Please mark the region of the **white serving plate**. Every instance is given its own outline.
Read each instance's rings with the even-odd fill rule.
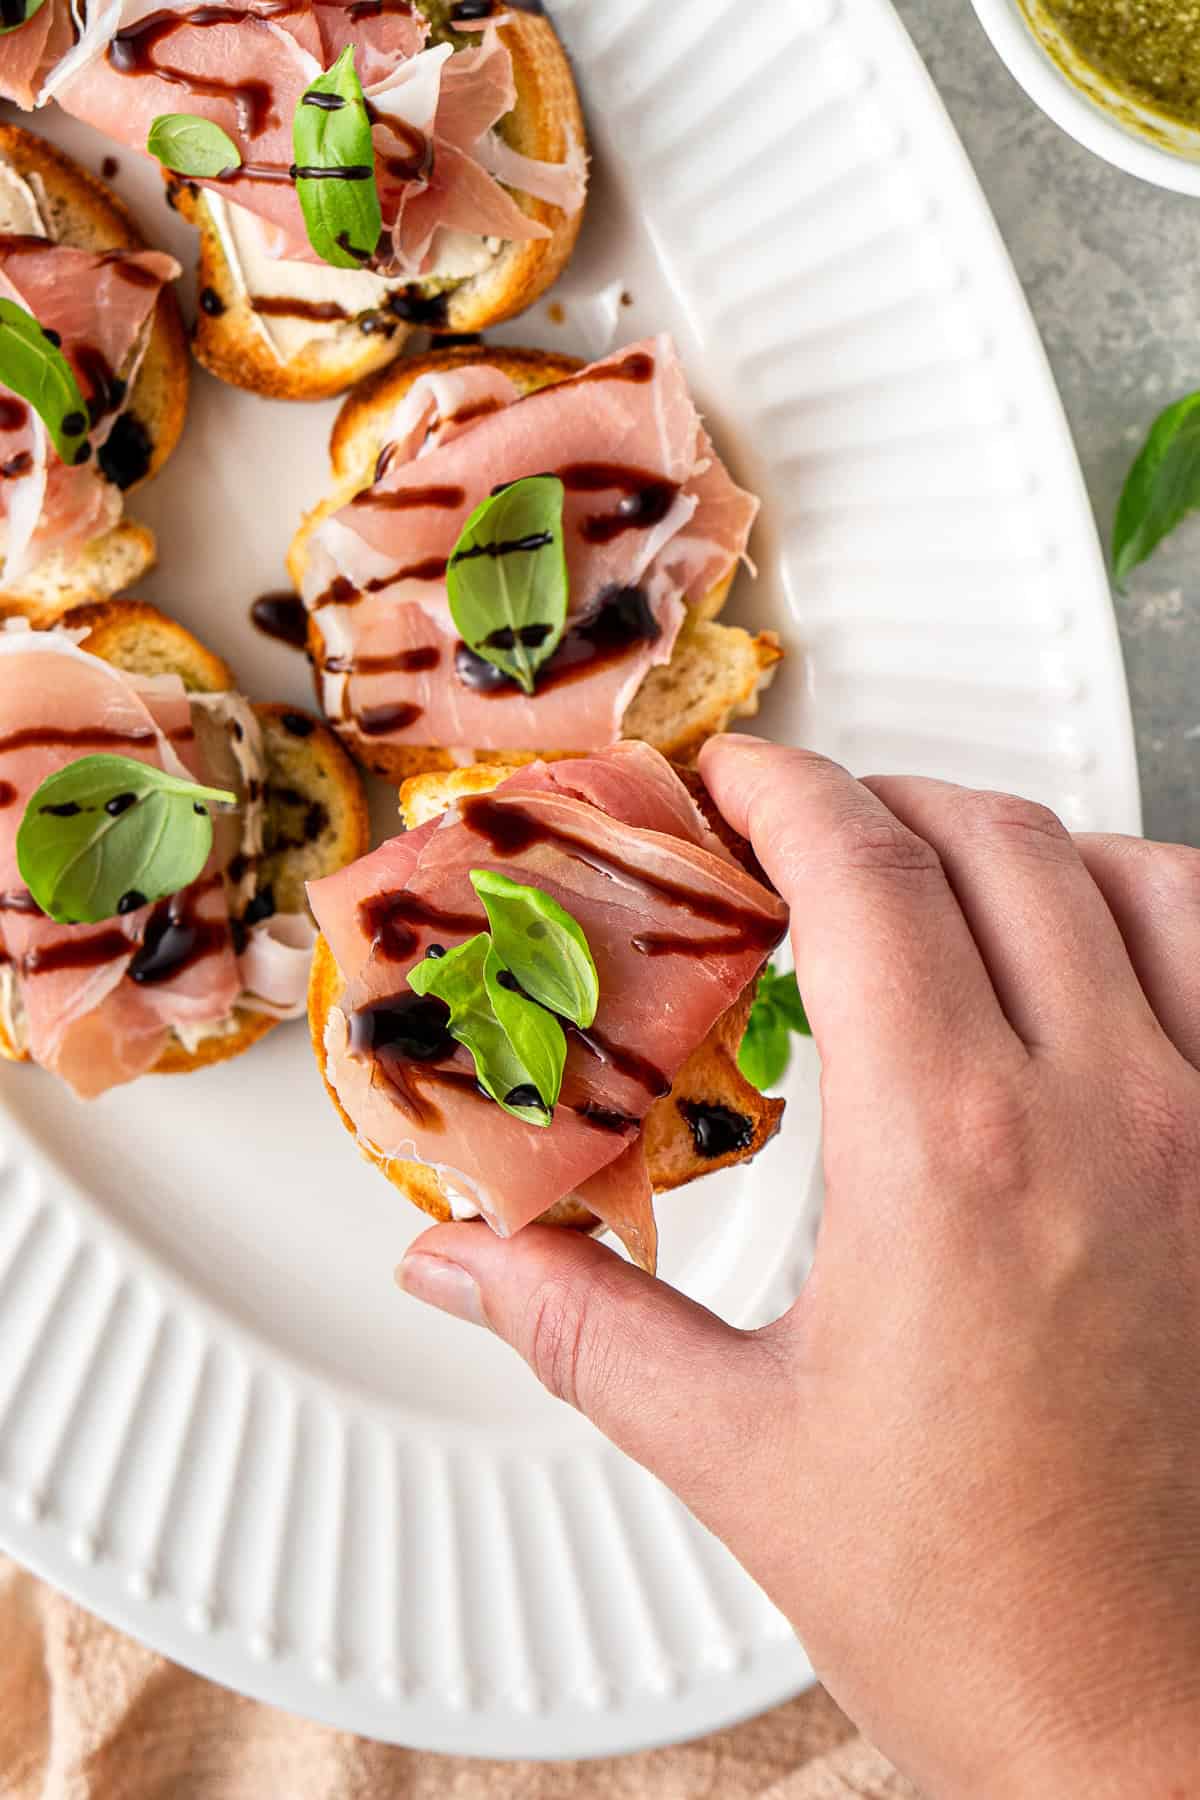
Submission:
[[[542,1391],[500,1343],[401,1298],[391,1270],[421,1222],[356,1156],[322,1095],[301,1027],[237,1062],[181,1081],[149,1079],[85,1109],[35,1070],[4,1069],[0,1181],[0,1543],[96,1611],[216,1680],[354,1731],[443,1751],[546,1758],[612,1753],[704,1732],[783,1699],[811,1675],[782,1618],[672,1499]],[[1042,351],[990,217],[932,88],[885,0],[688,0],[686,28],[655,0],[559,0],[552,8],[579,67],[595,135],[598,179],[585,243],[557,326],[544,305],[507,336],[563,345],[590,319],[581,297],[615,280],[630,290],[621,336],[672,327],[729,460],[765,497],[757,587],[743,582],[737,610],[784,633],[793,653],[766,712],[767,729],[873,770],[914,770],[1021,790],[1051,803],[1073,827],[1139,827],[1130,721],[1107,586],[1079,473]],[[184,448],[137,508],[158,528],[164,561],[145,589],[228,655],[253,693],[306,699],[304,664],[248,627],[247,602],[283,579],[282,555],[298,513],[322,492],[330,407],[286,410],[197,378]],[[799,1055],[784,1135],[752,1168],[664,1200],[665,1276],[742,1325],[778,1314],[803,1278],[819,1199],[815,1062]],[[117,180],[148,228],[190,261],[190,234],[164,206],[155,175],[123,153]],[[96,168],[107,147],[51,114],[38,125]]]

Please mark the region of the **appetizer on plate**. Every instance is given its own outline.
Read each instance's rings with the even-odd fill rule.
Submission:
[[[303,886],[362,854],[370,838],[358,775],[330,732],[305,713],[250,703],[237,692],[229,668],[179,625],[142,602],[115,600],[74,608],[47,631],[11,620],[0,639],[0,1055],[37,1062],[87,1099],[146,1072],[182,1073],[241,1054],[277,1023],[302,1012],[314,936]]]
[[[314,1046],[329,1093],[360,1148],[411,1201],[438,1219],[482,1216],[505,1236],[538,1219],[579,1229],[612,1228],[642,1267],[655,1268],[657,1240],[652,1195],[755,1153],[778,1129],[784,1102],[764,1097],[739,1074],[736,1057],[759,975],[787,927],[787,908],[749,868],[749,850],[709,817],[698,777],[683,776],[650,746],[627,741],[598,755],[511,770],[483,766],[414,778],[402,792],[407,832],[308,890],[320,929],[308,1006]]]
[[[147,249],[129,214],[107,187],[38,136],[12,125],[0,125],[0,610],[44,620],[81,601],[107,597],[137,580],[155,561],[155,541],[148,528],[124,517],[124,494],[158,472],[176,445],[186,413],[189,367],[186,340],[171,284],[181,271],[171,257]]]
[[[310,613],[309,644],[324,710],[356,757],[392,781],[466,762],[602,750],[623,737],[644,739],[671,758],[685,761],[709,735],[752,713],[781,653],[774,633],[752,634],[715,623],[747,544],[759,502],[732,482],[701,423],[673,341],[661,336],[618,352],[591,367],[541,352],[460,348],[398,363],[360,388],[343,404],[331,440],[335,491],[304,522],[289,553],[289,571]]]
[[[136,0],[89,0],[83,34],[72,43],[72,0],[45,0],[0,39],[0,90],[24,105],[49,97],[121,143],[156,156],[171,174],[173,202],[201,230],[197,355],[216,375],[239,386],[286,398],[311,399],[336,393],[392,359],[414,325],[457,333],[477,331],[525,309],[552,283],[571,255],[587,188],[582,115],[566,56],[549,22],[532,10],[477,0],[229,0],[229,4],[151,7]]]

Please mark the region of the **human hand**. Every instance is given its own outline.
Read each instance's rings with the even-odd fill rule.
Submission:
[[[1072,840],[1054,816],[1026,802],[908,778],[859,783],[823,758],[730,737],[709,745],[702,767],[713,796],[791,905],[797,975],[821,1056],[827,1202],[813,1271],[795,1307],[767,1330],[741,1334],[593,1241],[539,1227],[503,1244],[482,1225],[441,1225],[418,1239],[399,1272],[406,1291],[489,1326],[525,1357],[543,1382],[670,1485],[727,1544],[793,1621],[830,1690],[876,1742],[933,1795],[1183,1795],[1200,1776],[1200,852],[1110,838]]]

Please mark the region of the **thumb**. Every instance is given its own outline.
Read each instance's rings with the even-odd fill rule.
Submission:
[[[551,1393],[575,1406],[621,1449],[655,1473],[718,1529],[726,1496],[744,1507],[748,1461],[761,1453],[766,1422],[784,1412],[784,1365],[779,1346],[767,1335],[738,1332],[699,1305],[629,1264],[596,1240],[562,1228],[531,1226],[505,1241],[481,1222],[437,1226],[413,1243],[396,1275],[403,1291],[471,1322],[485,1325],[516,1349]]]

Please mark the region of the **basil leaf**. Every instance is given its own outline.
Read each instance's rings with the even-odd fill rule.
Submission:
[[[1116,584],[1122,587],[1129,573],[1200,503],[1200,393],[1187,396],[1164,410],[1156,419],[1139,454],[1130,468],[1118,503],[1113,530],[1113,571]]]
[[[494,954],[489,936],[484,932],[440,958],[426,958],[408,971],[408,985],[420,995],[434,994],[450,1007],[449,1033],[472,1054],[480,1087],[505,1110],[528,1124],[546,1128],[551,1122],[551,1109],[558,1096],[542,1095],[534,1071],[524,1062],[494,1008],[486,980],[487,961]],[[532,1090],[540,1103],[523,1103],[522,1090]],[[547,1013],[547,1024],[562,1030]]]
[[[811,1029],[794,973],[779,974],[770,967],[764,977],[765,999],[772,1009],[779,1014],[786,1026],[798,1035],[811,1036]]]
[[[158,115],[153,121],[147,138],[146,149],[167,168],[187,177],[218,178],[241,165],[242,157],[236,144],[219,125],[202,117],[185,113]]]
[[[599,997],[598,975],[586,936],[576,920],[560,905],[541,890],[492,871],[470,870],[470,878],[485,907],[494,944],[501,960],[531,999],[580,1027],[589,1027],[595,1019]]]
[[[310,84],[297,105],[293,123],[294,177],[309,240],[316,253],[333,266],[360,269],[374,257],[383,226],[375,174],[375,155],[368,110],[354,64],[355,46],[349,43],[335,64]]]
[[[447,583],[450,611],[457,630],[470,650],[514,679],[529,696],[534,693],[534,674],[559,645],[565,626],[569,593],[563,522],[565,491],[562,482],[552,475],[520,479],[482,503],[470,516],[448,562]]]
[[[557,1102],[561,1089],[567,1050],[566,1037],[559,1020],[523,992],[514,973],[506,968],[493,941],[484,968],[485,983],[495,1016],[523,1066],[529,1073],[532,1085],[550,1113]]]
[[[761,1090],[776,1086],[785,1074],[790,1061],[792,1034],[811,1036],[811,1030],[794,974],[777,972],[771,965],[762,974],[738,1055],[739,1068],[748,1081]]]
[[[89,416],[76,376],[60,347],[50,341],[31,311],[6,298],[0,298],[0,382],[29,403],[47,428],[59,457],[69,467],[87,461],[92,450],[88,440]]]
[[[20,874],[41,910],[58,923],[94,923],[178,892],[198,877],[212,848],[212,821],[205,803],[237,804],[235,793],[193,783],[127,757],[103,754],[80,758],[47,777],[32,795],[17,833],[16,848]]]
[[[10,23],[0,23],[0,35],[4,35],[23,26],[39,11],[45,0],[26,0],[22,16]],[[6,7],[4,16],[8,13]]]
[[[768,1005],[756,1002],[738,1051],[738,1065],[741,1072],[750,1083],[762,1092],[777,1085],[785,1073],[790,1059],[790,1041],[787,1027],[779,1015]]]

